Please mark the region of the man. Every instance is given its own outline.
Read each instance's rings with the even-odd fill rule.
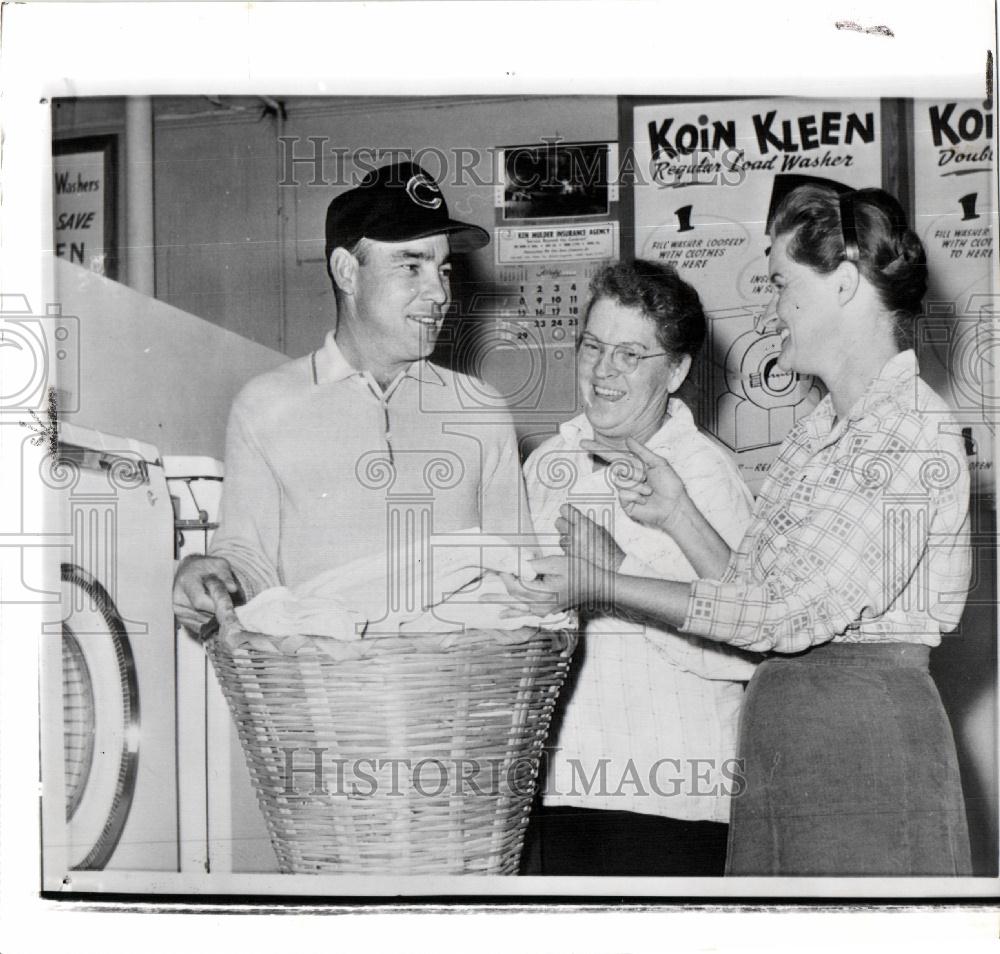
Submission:
[[[437,184],[420,166],[402,161],[369,173],[359,186],[336,197],[327,208],[326,261],[337,301],[337,324],[320,349],[252,380],[234,400],[227,429],[226,470],[220,523],[207,556],[189,558],[179,567],[174,586],[175,613],[184,625],[196,630],[211,616],[213,605],[205,590],[205,578],[217,575],[231,592],[249,599],[271,586],[295,584],[401,541],[418,547],[420,534],[452,532],[477,526],[487,532],[513,534],[528,524],[513,426],[502,401],[481,382],[429,362],[450,298],[450,252],[482,248],[490,239],[484,229],[451,219]]]

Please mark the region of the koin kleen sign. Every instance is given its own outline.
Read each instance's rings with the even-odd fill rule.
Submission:
[[[996,372],[1000,359],[1000,309],[996,301],[995,221],[995,130],[992,104],[981,100],[951,101],[917,100],[914,105],[915,228],[925,246],[928,266],[928,293],[913,335],[922,375],[947,402],[964,438],[975,490],[989,495],[995,491],[995,433],[1000,407],[1000,389]]]
[[[773,99],[636,106],[632,117],[637,182],[634,187],[635,254],[640,258],[672,265],[698,292],[709,319],[708,342],[697,370],[701,395],[699,422],[734,452],[745,479],[756,490],[764,478],[777,445],[796,421],[811,411],[822,392],[811,378],[783,372],[776,363],[780,339],[759,320],[772,293],[766,252],[770,242],[764,231],[774,176],[782,172],[815,175],[860,187],[881,185],[880,104],[875,100],[830,101]]]
[[[753,172],[790,172],[853,167],[855,157],[848,147],[874,143],[877,131],[877,113],[874,105],[870,109],[816,108],[812,106],[790,112],[775,107],[759,109],[747,115],[718,117],[704,105],[696,116],[660,114],[646,122],[646,130],[649,152],[649,178],[661,187],[672,188],[717,184],[736,185]],[[726,108],[733,109],[735,104],[727,103]]]
[[[974,105],[949,102],[929,106],[927,116],[932,144],[938,150],[937,167],[954,166],[969,166],[992,163],[994,158],[993,145],[994,132],[993,113]]]
[[[774,174],[794,172],[839,180],[856,187],[881,185],[880,105],[876,100],[823,101],[773,99],[638,106],[634,109],[635,203],[635,249],[637,257],[671,264],[698,289],[705,309],[763,308],[770,294],[765,252],[769,244],[764,229]]]

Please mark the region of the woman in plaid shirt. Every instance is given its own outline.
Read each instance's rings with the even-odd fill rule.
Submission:
[[[568,557],[546,557],[533,565],[563,605],[602,600],[616,614],[657,619],[706,639],[769,654],[750,682],[741,719],[739,751],[744,763],[746,791],[732,802],[727,873],[735,875],[968,875],[971,871],[964,805],[952,731],[928,671],[929,650],[958,625],[970,579],[968,472],[962,440],[944,402],[919,378],[909,333],[926,289],[925,251],[896,200],[882,189],[851,190],[827,183],[798,185],[783,198],[770,221],[770,277],[776,293],[764,319],[781,338],[780,368],[821,378],[830,393],[786,436],[754,508],[747,534],[731,553],[691,505],[682,483],[666,462],[635,443],[628,448],[644,467],[644,484],[622,492],[621,503],[634,519],[652,526],[685,513],[688,541],[713,542],[721,555],[716,570],[693,582],[642,579],[613,572],[600,558],[599,531],[578,515],[563,514]]]

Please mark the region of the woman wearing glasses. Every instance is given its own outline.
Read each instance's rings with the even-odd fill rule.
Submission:
[[[879,189],[847,190],[809,183],[790,190],[771,219],[769,270],[776,293],[767,318],[781,338],[780,368],[821,377],[830,394],[787,435],[756,502],[749,530],[722,571],[691,582],[672,576],[656,582],[608,570],[599,532],[588,524],[571,535],[569,558],[545,558],[534,565],[563,604],[573,604],[612,591],[616,613],[645,614],[705,640],[772,654],[758,666],[747,693],[739,736],[746,790],[733,801],[727,873],[742,875],[969,875],[969,845],[956,753],[949,723],[928,670],[928,651],[958,625],[969,583],[968,506],[969,480],[962,441],[943,401],[920,380],[908,339],[926,287],[925,252],[894,197]],[[622,493],[636,520],[654,522],[682,496],[663,461],[634,444],[629,448],[646,466],[646,485]]]
[[[742,785],[733,759],[743,684],[753,673],[753,657],[679,634],[669,626],[616,619],[582,609],[581,624],[585,634],[557,715],[542,808],[533,819],[528,841],[526,873],[597,875],[722,875],[730,795]],[[729,455],[697,430],[688,407],[676,396],[706,335],[706,322],[697,293],[670,268],[638,261],[609,267],[593,280],[591,301],[578,346],[576,371],[584,413],[566,423],[530,456],[524,470],[535,531],[546,534],[556,554],[560,508],[568,503],[595,517],[611,531],[605,541],[609,560],[629,574],[687,580],[720,568],[727,546],[693,537],[688,530],[706,520],[730,546],[742,539],[753,501]],[[671,535],[633,522],[617,500],[620,488],[629,486],[629,474],[601,457],[611,448],[625,449],[627,440],[636,441],[670,461],[686,485],[691,503],[705,514],[698,522],[679,510]],[[677,543],[686,539],[688,557]]]

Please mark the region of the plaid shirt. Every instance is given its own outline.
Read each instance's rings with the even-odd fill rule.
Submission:
[[[829,395],[788,433],[754,508],[751,524],[720,581],[699,580],[692,584],[683,631],[752,650],[794,653],[830,640],[849,642],[905,641],[933,646],[958,624],[967,595],[971,566],[968,505],[969,478],[962,440],[944,402],[919,378],[914,352],[905,350],[887,363],[845,420],[836,421]]]

